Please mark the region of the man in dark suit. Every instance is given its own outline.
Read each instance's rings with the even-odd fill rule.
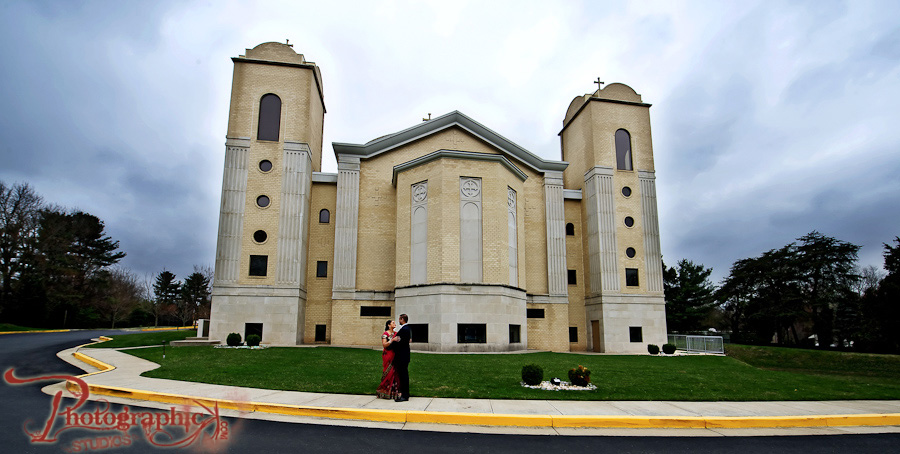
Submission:
[[[410,345],[411,331],[408,322],[408,317],[406,313],[399,316],[399,321],[401,325],[397,333],[398,340],[392,341],[390,348],[394,350],[395,354],[392,364],[396,372],[399,383],[399,391],[400,395],[394,400],[397,402],[409,401],[409,378],[408,367],[410,360]]]

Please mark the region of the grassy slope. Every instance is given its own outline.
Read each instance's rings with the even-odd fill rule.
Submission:
[[[156,345],[161,345],[163,341],[169,342],[177,340],[181,340],[196,335],[196,330],[175,330],[171,331],[160,331],[110,336],[114,340],[95,344],[89,345],[90,348],[119,348]]]
[[[900,379],[888,372],[878,372],[883,362],[891,363],[893,357],[874,362],[866,375],[849,376],[815,368],[816,363],[807,361],[801,372],[768,370],[731,357],[694,356],[672,357],[586,355],[562,353],[542,353],[483,355],[414,354],[410,368],[412,395],[437,397],[589,400],[697,400],[701,401],[883,399],[900,399]],[[162,360],[160,347],[128,352],[163,365],[160,369],[148,372],[146,376],[249,387],[331,393],[372,394],[380,379],[381,369],[380,351],[331,347],[309,348],[271,348],[262,350],[214,349],[207,347],[180,347],[167,349],[167,358]],[[520,386],[521,366],[530,363],[539,364],[545,370],[545,380],[556,376],[567,381],[567,370],[581,364],[592,370],[592,381],[599,389],[589,392],[557,392],[526,389]],[[830,358],[825,363],[841,362]],[[767,361],[779,362],[773,357]]]

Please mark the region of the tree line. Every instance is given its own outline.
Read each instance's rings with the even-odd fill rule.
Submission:
[[[117,264],[127,254],[119,249],[119,243],[106,234],[103,221],[91,214],[78,210],[70,210],[45,202],[27,183],[7,184],[0,180],[0,322],[39,328],[88,328],[160,325],[190,325],[196,318],[209,317],[211,269],[194,266],[194,272],[181,282],[171,272],[164,270],[154,277],[142,277]],[[162,288],[158,286],[161,276],[166,283]]]
[[[861,247],[814,231],[780,248],[769,250],[757,257],[738,260],[732,266],[729,274],[718,287],[708,280],[713,269],[685,260],[679,261],[676,267],[667,268],[663,265],[668,328],[670,332],[695,333],[714,328],[728,332],[733,342],[756,343],[773,343],[792,346],[848,348],[872,352],[900,352],[900,237],[895,237],[893,244],[883,244],[884,272],[873,266],[859,268],[857,254]]]

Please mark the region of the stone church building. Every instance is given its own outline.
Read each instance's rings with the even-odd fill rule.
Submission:
[[[561,160],[545,160],[461,112],[454,111],[361,144],[332,143],[339,172],[321,172],[325,106],[323,80],[318,66],[283,43],[260,44],[234,59],[209,338],[224,340],[229,333],[260,334],[265,345],[316,344],[378,346],[385,321],[409,314],[414,351],[512,351],[530,349],[558,351],[646,352],[646,345],[666,343],[665,311],[649,107],[634,90],[619,83],[573,99],[561,123]]]

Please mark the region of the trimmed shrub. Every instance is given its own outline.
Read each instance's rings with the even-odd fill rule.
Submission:
[[[259,346],[259,345],[261,341],[261,337],[260,336],[255,334],[252,334],[246,337],[246,344],[251,347]]]
[[[649,354],[653,355],[657,355],[660,351],[660,347],[654,344],[649,344],[648,346],[648,350]]]
[[[237,346],[241,345],[241,343],[242,339],[240,334],[236,333],[231,333],[227,336],[226,341],[227,345],[232,346]]]
[[[539,366],[535,364],[531,364],[523,366],[521,374],[522,380],[526,385],[533,386],[539,385],[543,380],[544,374],[543,369]]]
[[[568,373],[569,380],[573,385],[585,387],[590,382],[590,377],[591,371],[580,364],[578,367],[571,369]]]
[[[670,343],[667,343],[662,346],[662,349],[664,353],[669,355],[674,354],[676,350],[676,346],[675,345]]]

